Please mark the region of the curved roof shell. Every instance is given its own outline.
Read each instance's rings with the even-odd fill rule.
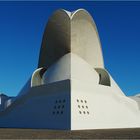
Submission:
[[[103,56],[102,53],[100,40],[99,38],[97,29],[93,19],[87,11],[83,9],[80,9],[71,13],[66,11],[62,9],[60,9],[53,13],[48,22],[44,32],[40,54],[38,66],[38,68],[42,67],[46,67],[47,68],[50,66],[60,58],[66,54],[71,52],[76,54],[82,58],[86,61],[93,67],[99,67],[104,68]]]

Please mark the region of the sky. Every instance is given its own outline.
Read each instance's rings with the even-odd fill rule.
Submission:
[[[0,92],[10,96],[16,96],[37,67],[41,43],[44,30],[49,17],[51,16],[54,11],[62,8],[71,11],[81,8],[86,9],[93,17],[97,27],[101,41],[104,59],[105,67],[109,72],[125,94],[128,96],[134,95],[140,92],[140,2],[105,2],[87,1],[89,2],[83,1],[71,2],[67,1],[63,2],[46,2],[48,1],[36,2],[31,1],[29,2],[18,2],[0,2]]]

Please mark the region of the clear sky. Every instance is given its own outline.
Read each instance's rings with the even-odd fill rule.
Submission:
[[[52,12],[56,10],[61,8],[72,11],[81,8],[87,9],[93,17],[96,23],[98,30],[102,46],[105,64],[106,69],[107,69],[126,95],[133,95],[140,92],[140,2],[70,2],[65,2],[0,2],[0,92],[4,93],[10,96],[16,96],[20,90],[26,82],[36,68],[38,63],[39,52],[41,44],[44,29],[48,19]]]

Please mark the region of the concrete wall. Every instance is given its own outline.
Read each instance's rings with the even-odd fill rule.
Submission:
[[[2,112],[0,112],[0,127],[17,128],[38,128],[59,129],[70,129],[70,123],[71,125],[70,118],[70,84],[69,80],[65,80],[67,81],[63,81],[56,83],[54,83],[50,85],[37,87],[31,88],[31,90],[25,95],[16,99],[14,103],[5,110]]]
[[[71,84],[71,128],[72,130],[85,129],[99,129],[126,128],[133,128],[140,127],[140,112],[137,103],[133,100],[123,95],[118,94],[118,92],[112,88],[107,86],[99,85],[94,85],[84,82],[80,82],[72,79]]]

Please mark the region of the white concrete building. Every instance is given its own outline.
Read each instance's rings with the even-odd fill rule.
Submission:
[[[59,10],[53,13],[49,20],[45,29],[41,47],[38,68],[33,73],[30,79],[13,102],[9,104],[4,110],[0,112],[0,127],[23,128],[36,128],[59,129],[75,130],[86,129],[100,129],[123,128],[135,128],[140,127],[140,100],[139,96],[131,97],[127,97],[121,90],[111,76],[104,67],[104,64],[101,46],[96,26],[92,18],[88,12],[82,9],[80,9],[71,13],[64,10]]]

